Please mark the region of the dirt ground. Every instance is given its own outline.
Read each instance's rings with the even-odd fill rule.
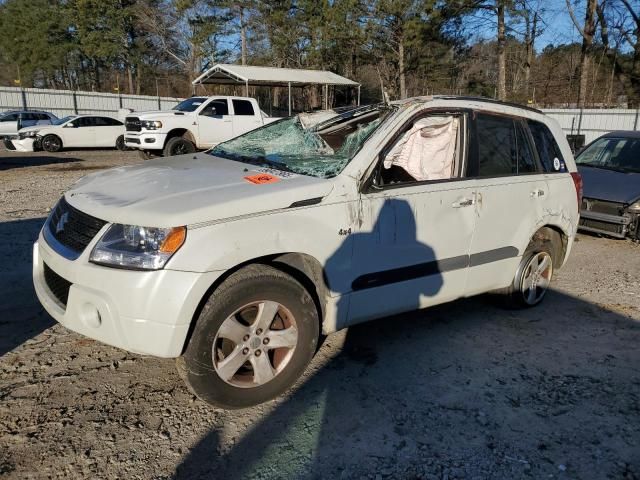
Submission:
[[[56,324],[39,306],[31,285],[31,247],[50,207],[75,180],[91,171],[140,161],[133,152],[93,151],[23,155],[0,150],[0,348],[0,477],[14,478],[234,479],[238,478],[417,479],[510,479],[525,478],[640,479],[640,247],[634,243],[580,235],[568,264],[556,277],[553,290],[539,308],[526,311],[505,311],[484,298],[467,299],[432,309],[365,324],[328,337],[301,382],[287,395],[268,404],[241,411],[223,411],[208,406],[191,396],[176,374],[173,361],[133,355],[81,337]]]

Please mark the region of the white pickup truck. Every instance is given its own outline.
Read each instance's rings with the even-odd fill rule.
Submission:
[[[210,97],[191,97],[181,102],[171,110],[140,112],[127,116],[125,122],[126,128],[125,143],[128,148],[140,150],[147,155],[161,155],[168,156],[192,153],[198,150],[204,150],[249,131],[277,120],[261,111],[255,99],[246,97],[224,96],[212,96]]]

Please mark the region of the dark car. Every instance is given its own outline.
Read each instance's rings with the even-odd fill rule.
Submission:
[[[576,158],[578,169],[582,176],[584,185],[584,194],[581,209],[580,229],[620,238],[629,237],[640,241],[640,131],[615,131],[598,138],[586,147]]]

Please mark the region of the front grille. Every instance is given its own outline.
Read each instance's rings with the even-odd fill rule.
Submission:
[[[583,198],[582,205],[582,210],[611,215],[618,216],[622,216],[624,213],[624,205],[620,203],[606,201],[588,198]]]
[[[68,281],[54,272],[47,264],[44,264],[44,278],[47,286],[53,295],[66,307],[68,299],[71,282]]]
[[[580,218],[580,225],[584,227],[600,230],[601,231],[610,232],[614,234],[622,235],[624,232],[624,226],[620,224],[609,223],[607,222],[596,220],[584,218]]]
[[[125,122],[126,131],[133,131],[137,132],[141,131],[141,123],[139,118],[137,117],[126,117]]]
[[[66,247],[77,253],[81,253],[106,223],[105,221],[95,218],[76,209],[67,203],[63,196],[51,214],[48,223],[49,230],[52,236],[59,242]]]

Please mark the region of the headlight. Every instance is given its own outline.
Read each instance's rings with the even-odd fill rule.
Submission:
[[[31,138],[35,138],[37,136],[38,132],[39,131],[26,131],[28,132],[23,132],[19,133],[19,139]]]
[[[640,214],[640,201],[637,201],[629,206],[627,210],[630,213],[636,214]]]
[[[94,263],[125,268],[147,270],[157,270],[162,268],[171,257],[184,243],[186,236],[186,227],[166,228],[156,228],[117,224],[113,224],[108,229],[93,250],[89,260]]]
[[[146,121],[146,120],[141,122],[141,126],[146,129],[150,130],[154,130],[158,129],[162,127],[162,122],[160,121]]]

